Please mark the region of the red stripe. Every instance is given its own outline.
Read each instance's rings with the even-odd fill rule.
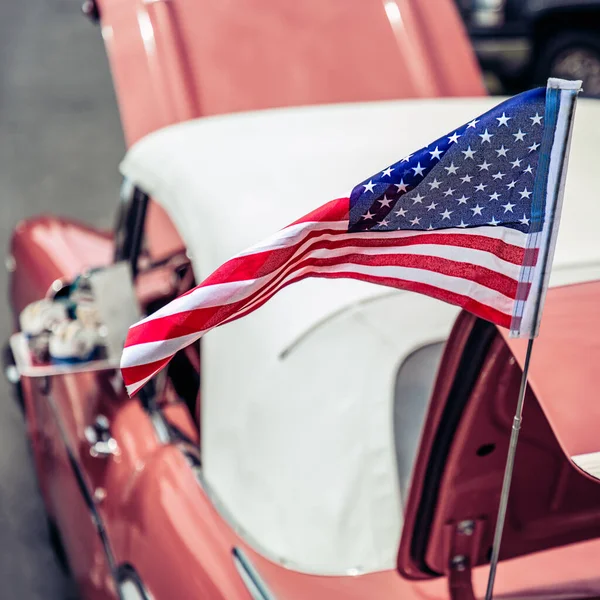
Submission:
[[[137,366],[125,367],[121,369],[122,371],[124,383],[128,386],[129,385],[134,384],[154,374],[168,364],[172,358],[170,355],[169,357],[152,362]]]
[[[485,319],[504,327],[510,327],[511,316],[467,296],[445,290],[432,285],[394,278],[387,278],[360,274],[349,272],[340,271],[335,273],[321,274],[317,273],[301,275],[291,279],[259,300],[251,309],[241,311],[237,314],[221,323],[224,324],[232,322],[252,312],[262,306],[276,293],[288,285],[302,280],[308,277],[321,278],[349,278],[390,287],[424,294],[432,297],[463,308]]]
[[[507,261],[519,263],[523,258],[524,249],[506,243],[500,240],[492,240],[484,236],[468,234],[429,234],[425,237],[417,236],[392,240],[388,238],[366,239],[345,238],[341,240],[319,240],[324,234],[335,236],[342,232],[333,230],[314,231],[297,244],[289,248],[266,251],[237,258],[227,262],[196,288],[222,283],[226,281],[243,281],[268,275],[285,265],[287,274],[291,266],[296,265],[307,254],[316,249],[335,249],[352,246],[367,247],[401,247],[418,245],[424,242],[430,244],[465,247],[491,252]],[[191,313],[204,310],[194,318],[194,323],[207,323],[199,326],[199,330],[215,324],[211,322],[211,317],[221,310],[221,306],[204,308],[200,307],[188,311],[160,317],[151,321],[157,324],[162,320],[187,321]],[[511,278],[505,278],[504,283],[509,282],[507,287],[496,287],[504,282],[496,283],[488,275],[493,272],[480,267],[482,271],[478,278],[464,276],[513,297],[517,293],[511,289]],[[161,338],[152,338],[148,340],[145,335],[138,337],[138,332],[149,326],[150,322],[132,326],[126,342],[126,347],[144,341],[154,341]],[[316,237],[313,244],[308,246],[287,265],[284,264],[297,252],[299,246]],[[390,255],[384,264],[397,264],[401,266],[411,266],[407,263],[403,264],[394,256]],[[462,273],[468,269],[466,263],[452,262]],[[246,305],[252,297],[242,299],[239,303],[227,305],[233,307]],[[190,323],[185,330],[187,334],[195,332]],[[440,265],[439,272],[446,272]],[[264,285],[274,285],[275,281]],[[261,291],[256,290],[253,295]],[[167,338],[177,337],[172,335]]]
[[[258,278],[269,274],[291,259],[299,247],[313,240],[329,236],[350,236],[345,245],[361,247],[400,247],[424,244],[455,246],[488,252],[508,262],[519,265],[524,261],[525,249],[508,243],[502,240],[476,234],[438,233],[417,234],[404,238],[387,237],[385,232],[370,232],[380,234],[381,237],[362,238],[357,234],[351,234],[344,230],[318,229],[311,230],[294,244],[286,247],[262,251],[232,258],[216,270],[200,284],[204,286],[233,281],[241,281]],[[188,295],[195,290],[191,290],[182,295]]]
[[[310,248],[319,243],[326,247],[328,240],[318,240],[326,236],[347,236],[346,240],[337,242],[347,246],[366,247],[401,247],[426,244],[452,246],[488,252],[508,262],[519,265],[523,262],[526,249],[506,243],[502,240],[475,234],[461,234],[443,233],[411,236],[404,238],[391,238],[381,231],[382,237],[376,238],[360,238],[358,234],[350,234],[346,231],[326,229],[311,231],[292,246],[267,250],[233,258],[225,263],[202,282],[202,286],[234,281],[253,279],[267,275],[289,260],[297,252],[299,247],[313,240],[317,240]],[[194,290],[190,290],[186,295]]]
[[[311,249],[307,249],[292,263],[288,265],[271,281],[255,291],[249,296],[237,302],[213,307],[198,308],[172,315],[166,315],[131,328],[127,337],[126,346],[166,339],[172,339],[217,326],[224,320],[233,317],[236,311],[240,310],[252,303],[256,297],[277,287],[282,280],[296,270],[311,266],[330,266],[347,263],[375,266],[396,266],[422,269],[475,282],[497,291],[509,297],[516,297],[518,282],[507,276],[483,267],[442,258],[416,255],[365,255],[356,253],[330,258],[302,258]],[[320,245],[329,249],[338,247],[333,241],[324,241],[314,246]],[[339,247],[347,245],[345,240]]]
[[[350,202],[349,198],[345,197],[333,200],[323,205],[290,224],[291,225],[307,222],[317,222],[340,221],[349,219],[349,206]]]

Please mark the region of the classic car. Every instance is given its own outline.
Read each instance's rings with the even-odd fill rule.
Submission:
[[[309,280],[286,289],[252,314],[213,331],[174,360],[169,369],[130,400],[125,393],[115,364],[106,359],[42,366],[16,358],[40,484],[51,517],[59,527],[70,565],[86,598],[111,598],[119,581],[121,598],[301,599],[310,598],[469,598],[482,594],[523,356],[523,347],[490,324],[433,299],[354,281]],[[493,104],[486,98],[380,102],[260,111],[192,120],[151,133],[131,147],[120,168],[125,178],[121,226],[115,234],[117,265],[110,260],[111,238],[92,231],[38,220],[18,230],[14,238],[13,306],[18,314],[38,274],[31,261],[44,248],[71,248],[74,255],[106,265],[87,274],[98,305],[122,306],[124,297],[147,313],[191,286],[223,261],[326,198],[338,196],[364,175]],[[597,560],[600,550],[600,494],[594,366],[598,357],[600,253],[595,228],[599,205],[588,192],[598,181],[589,150],[599,132],[598,107],[593,100],[579,102],[563,218],[542,331],[535,348],[524,423],[496,587],[498,597],[580,598],[600,595]],[[165,209],[184,241],[186,252],[153,262],[143,241],[144,219],[150,196]],[[134,285],[103,286],[93,280],[104,273],[108,282],[128,263]],[[69,279],[54,282],[47,297],[57,302],[73,293]],[[371,134],[391,127],[405,134],[401,138]],[[107,326],[122,340],[116,319]],[[16,355],[23,334],[11,338]]]
[[[518,91],[536,84],[542,84],[551,76],[583,80],[584,94],[600,98],[600,2],[596,0],[456,0],[466,25],[482,67],[491,71],[499,77],[507,91]]]
[[[185,292],[227,258],[328,199],[344,194],[366,175],[492,106],[490,99],[421,99],[426,96],[481,95],[480,77],[451,3],[360,3],[347,10],[344,2],[264,4],[262,12],[191,1],[137,4],[123,0],[97,3],[130,149],[121,166],[124,182],[115,232],[103,232],[67,219],[43,216],[19,223],[11,241],[10,301],[15,323],[7,365],[23,407],[41,492],[49,518],[83,598],[248,600],[253,599],[472,598],[484,585],[523,348],[489,324],[435,300],[352,281],[307,281],[287,289],[252,315],[218,329],[176,356],[166,371],[129,399],[118,371],[118,349],[129,323]],[[599,323],[597,305],[600,256],[594,224],[600,216],[591,192],[598,181],[592,150],[599,133],[598,106],[583,100],[578,110],[562,226],[542,333],[536,344],[525,417],[496,589],[501,597],[578,598],[600,596],[595,556],[600,552],[600,518],[594,392]],[[90,350],[73,329],[48,330],[39,347],[36,320],[45,309],[75,322],[91,315],[100,352]],[[449,57],[439,36],[455,36],[456,53]],[[224,30],[245,45],[245,55],[227,45]],[[355,44],[358,31],[367,45]]]

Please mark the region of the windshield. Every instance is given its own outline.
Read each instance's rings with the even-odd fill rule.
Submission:
[[[395,387],[393,423],[394,422],[395,444],[401,502],[404,509],[416,454],[430,398],[444,347],[444,342],[438,342],[423,347],[411,353],[401,365],[397,372]]]

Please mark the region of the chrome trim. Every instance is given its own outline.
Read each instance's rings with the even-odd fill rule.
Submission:
[[[234,547],[232,551],[234,564],[237,569],[253,600],[276,600],[266,584],[245,553],[238,547]]]
[[[118,584],[119,580],[113,550],[101,515],[96,504],[94,494],[89,487],[86,473],[83,467],[77,459],[72,447],[60,412],[55,399],[49,388],[43,393],[58,430],[59,436],[65,450],[76,483],[86,505],[100,541],[110,574],[119,600],[123,600]]]
[[[168,427],[165,422],[163,417],[159,410],[155,410],[150,413],[149,416],[151,422],[158,440],[163,445],[169,444],[173,441]]]

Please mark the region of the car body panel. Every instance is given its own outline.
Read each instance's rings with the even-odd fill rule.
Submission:
[[[362,0],[349,4],[344,0],[310,0],[300,3],[289,0],[277,3],[267,0],[245,0],[236,4],[191,0],[179,0],[138,3],[127,0],[100,0],[99,4],[102,28],[128,146],[154,129],[195,117],[284,106],[401,98],[455,95],[470,96],[484,94],[483,84],[457,12],[451,0],[440,0],[433,5],[412,0],[389,0],[381,3]]]
[[[485,95],[483,81],[461,21],[452,0],[439,0],[434,4],[414,0],[360,1],[350,4],[344,0],[274,2],[270,0],[245,0],[235,4],[193,0],[160,0],[146,3],[133,0],[97,0],[102,34],[108,56],[127,147],[155,129],[197,117],[246,110],[324,103],[419,97]],[[151,202],[147,222],[148,249],[158,259],[184,247],[163,209]]]
[[[541,407],[564,453],[587,475],[595,480],[600,479],[600,472],[592,467],[595,455],[599,459],[600,444],[598,440],[598,428],[600,424],[600,412],[597,365],[600,360],[600,312],[598,305],[600,285],[597,281],[553,290],[552,300],[545,308],[540,335],[532,355],[528,380],[530,385],[542,402]],[[507,342],[519,364],[523,365],[525,350],[525,341],[507,338]],[[555,364],[559,364],[561,368],[551,368]]]
[[[49,216],[41,216],[17,223],[11,239],[10,254],[12,266],[9,294],[14,315],[18,315],[28,304],[45,296],[47,292],[55,281],[63,279],[72,279],[84,270],[97,266],[109,264],[113,260],[114,249],[112,234],[100,231],[72,220]]]
[[[512,339],[507,346],[506,334],[464,313],[457,322],[447,344],[423,433],[399,553],[399,569],[406,577],[420,579],[448,573],[454,545],[461,539],[459,523],[470,522],[473,529],[467,556],[471,566],[487,563],[491,544],[512,421],[520,384],[521,370],[510,349],[514,347],[523,361],[523,343]],[[533,352],[540,351],[525,402],[525,417],[513,479],[509,509],[500,557],[502,561],[525,554],[532,555],[518,560],[552,555],[543,551],[552,548],[558,553],[580,542],[594,538],[590,544],[597,544],[600,533],[600,484],[574,465],[564,440],[570,440],[572,452],[597,451],[596,421],[592,412],[585,426],[576,407],[578,402],[590,405],[590,383],[590,366],[580,364],[582,353],[591,358],[600,352],[594,332],[597,318],[586,318],[585,309],[592,312],[597,305],[598,282],[553,288],[549,291],[546,306],[547,320],[542,320],[542,331]],[[569,359],[573,361],[587,392],[580,388],[574,406],[568,401],[577,390],[564,384],[565,373],[574,371],[565,364],[566,371],[554,368],[557,352],[561,366]],[[590,557],[576,566],[591,582],[596,580],[595,560]],[[565,587],[575,593],[580,583],[574,580]],[[575,430],[581,438],[581,446],[574,447]],[[572,564],[565,562],[563,569],[572,569]],[[547,573],[546,584],[554,576]],[[562,433],[563,446],[558,442]]]
[[[145,406],[139,399],[129,400],[113,370],[92,373],[76,373],[22,381],[28,430],[43,498],[51,518],[58,524],[77,584],[86,600],[106,600],[116,598],[116,566],[131,566],[155,600],[171,597],[218,600],[250,600],[250,596],[236,570],[231,553],[235,546],[243,547],[276,596],[290,600],[342,598],[449,598],[447,578],[415,582],[394,570],[355,576],[325,577],[296,572],[270,560],[251,549],[216,506],[206,483],[201,481],[184,453],[197,453],[198,434],[193,418],[167,383],[156,407]],[[128,147],[153,130],[200,116],[308,104],[441,96],[476,96],[484,93],[479,71],[451,0],[432,2],[401,0],[350,3],[340,0],[275,3],[264,0],[244,0],[236,4],[186,0],[140,2],[132,0],[98,0],[101,23]],[[10,248],[16,265],[11,275],[11,304],[15,320],[27,304],[45,296],[56,280],[70,280],[86,269],[111,263],[115,246],[110,235],[61,218],[40,217],[18,225]],[[593,584],[585,566],[576,574],[580,553],[598,548],[586,543],[545,556],[528,557],[502,565],[497,590],[506,596],[523,594],[523,589],[549,599],[563,595],[564,589]],[[168,257],[186,250],[165,212],[152,202],[145,227],[151,258]],[[120,454],[105,459],[92,456],[85,431],[99,414],[107,417]],[[167,299],[174,289],[169,272],[135,282],[142,306]],[[567,560],[570,568],[554,570],[552,583],[559,591],[542,587],[535,578],[540,568]],[[474,573],[477,590],[483,585],[485,566]],[[170,423],[182,434],[176,439],[163,435]],[[451,362],[437,385],[443,391],[445,372],[451,372]]]

